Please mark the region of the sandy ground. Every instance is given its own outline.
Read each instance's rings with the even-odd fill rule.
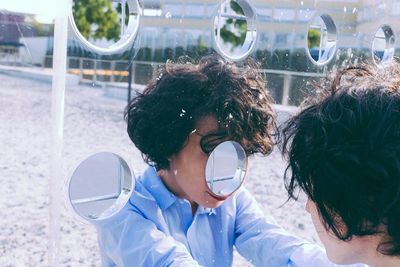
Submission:
[[[49,231],[49,202],[51,115],[50,117],[51,97],[51,85],[47,84],[0,74],[0,177],[1,181],[0,194],[0,266],[47,266]],[[123,112],[125,101],[105,96],[103,89],[89,86],[78,86],[67,89],[65,99],[65,119],[63,161],[59,179],[65,180],[79,161],[93,153],[101,151],[113,151],[124,157],[136,173],[143,171],[145,166],[138,151],[131,143],[125,131],[125,124],[123,120]],[[272,214],[284,228],[302,237],[312,240],[317,240],[309,216],[304,210],[304,204],[289,202],[282,207],[286,199],[282,176],[284,165],[278,152],[274,151],[270,156],[264,158],[256,156],[250,159],[246,186],[254,195],[266,213]],[[60,266],[100,266],[96,237],[94,227],[77,222],[69,210],[60,206],[62,215],[60,229],[61,233],[60,256]],[[239,256],[235,255],[234,266],[251,266]]]

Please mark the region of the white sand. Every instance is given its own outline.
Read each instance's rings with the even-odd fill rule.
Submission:
[[[49,236],[49,186],[51,122],[50,114],[51,100],[51,85],[30,80],[20,79],[0,74],[0,175],[1,179],[0,198],[0,266],[47,266],[47,248]],[[65,123],[63,160],[62,181],[66,178],[80,160],[95,152],[102,151],[113,151],[124,157],[129,163],[135,172],[143,171],[145,166],[138,151],[131,143],[126,133],[123,112],[125,101],[106,97],[102,89],[88,86],[78,86],[67,89],[65,101]],[[276,151],[268,157],[264,158],[256,156],[250,159],[246,186],[254,195],[266,213],[272,214],[284,228],[302,237],[312,240],[317,240],[309,216],[304,210],[304,204],[290,202],[281,207],[286,199],[282,176],[285,165]],[[96,237],[94,227],[78,222],[65,207],[60,207],[62,215],[61,230],[60,260],[61,266],[100,266]],[[236,254],[234,266],[250,266]]]

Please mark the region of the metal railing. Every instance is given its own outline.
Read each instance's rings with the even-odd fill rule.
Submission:
[[[127,85],[129,74],[129,68],[131,68],[132,74],[132,83],[138,85],[145,85],[150,79],[156,75],[157,69],[166,63],[143,61],[132,61],[130,64],[128,60],[108,60],[78,57],[68,57],[67,62],[67,69],[68,73],[78,75],[81,83],[90,83],[102,85],[113,84]],[[292,104],[289,102],[293,83],[293,79],[298,78],[304,79],[319,78],[325,76],[325,73],[314,73],[290,71],[285,70],[261,69],[260,71],[265,75],[273,76],[275,80],[280,80],[276,88],[268,84],[269,89],[279,92],[279,98],[274,100],[279,104],[286,105]],[[52,57],[47,55],[44,66],[51,68]]]

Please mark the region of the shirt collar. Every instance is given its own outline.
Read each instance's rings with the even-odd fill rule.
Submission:
[[[176,200],[177,202],[177,197],[166,188],[166,187],[159,176],[158,176],[156,171],[154,167],[149,167],[147,169],[142,176],[142,181],[144,186],[150,193],[153,197],[157,203],[161,210],[164,210],[171,206]]]
[[[198,206],[197,214],[201,214],[216,215],[217,213],[217,209],[215,208],[205,208],[201,206]]]
[[[178,197],[168,190],[157,173],[154,167],[148,167],[142,176],[142,181],[145,187],[150,193],[153,197],[162,211],[170,207],[174,203],[178,200]],[[205,208],[199,205],[198,207],[197,214],[203,214],[214,215],[217,213],[215,208]]]

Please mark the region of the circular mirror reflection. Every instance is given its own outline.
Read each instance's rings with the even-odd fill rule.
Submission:
[[[206,167],[206,180],[207,186],[211,193],[218,197],[227,197],[237,190],[243,182],[245,177],[247,166],[247,157],[243,148],[239,143],[232,141],[225,141],[216,147],[209,156]]]
[[[375,64],[380,65],[384,65],[389,63],[393,60],[395,51],[395,38],[394,33],[391,27],[387,25],[382,25],[377,31],[374,36],[372,44],[372,53]]]
[[[133,186],[133,179],[132,174],[127,164],[122,158],[115,154],[110,152],[102,152],[93,155],[82,161],[75,170],[70,178],[68,185],[68,199],[73,209],[78,215],[86,221],[92,222],[96,220],[100,220],[108,218],[115,214],[124,207],[130,196]]]
[[[314,64],[321,65],[327,64],[334,56],[336,51],[337,43],[337,33],[336,26],[333,20],[329,15],[324,14],[315,18],[310,22],[307,35],[307,47],[308,55]]]
[[[91,5],[87,5],[87,1],[83,0],[72,0],[72,8],[70,16],[70,23],[72,27],[72,31],[74,35],[85,48],[99,54],[117,54],[123,52],[131,47],[138,31],[140,14],[140,6],[138,0],[110,0],[94,1]]]
[[[234,0],[223,1],[219,7],[216,15],[214,19],[214,24],[213,39],[215,48],[220,55],[231,60],[241,60],[247,57],[253,49],[255,45],[257,36],[256,23],[256,17],[254,9],[247,1],[243,0],[233,1]]]

